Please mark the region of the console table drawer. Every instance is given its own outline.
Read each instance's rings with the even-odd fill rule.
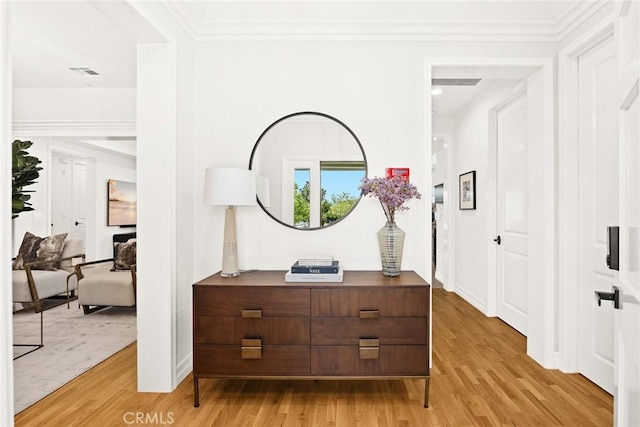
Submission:
[[[311,350],[311,365],[312,375],[345,376],[354,375],[421,376],[428,375],[427,359],[427,345],[403,346],[379,346],[377,354],[371,353],[378,358],[369,358],[371,354],[360,350],[373,350],[373,348],[363,348],[355,345],[353,346],[314,346]]]
[[[244,358],[241,345],[226,345],[222,346],[210,345],[195,345],[194,362],[194,372],[198,375],[244,376],[249,375],[308,375],[310,371],[310,357],[309,346],[270,346],[266,345],[261,347],[260,358]]]
[[[391,287],[383,289],[375,288],[322,289],[311,289],[311,316],[346,316],[359,317],[363,311],[364,316],[376,311],[380,317],[391,316],[428,316],[428,295],[426,287],[418,287],[396,288]]]
[[[243,310],[259,311],[261,317],[280,316],[309,316],[309,303],[310,293],[309,289],[292,289],[271,287],[233,286],[222,286],[207,288],[202,287],[194,289],[194,312],[200,315],[225,316],[235,316],[242,317]]]
[[[363,319],[351,317],[313,317],[311,324],[311,345],[357,345],[360,338],[379,338],[381,345],[395,345],[426,344],[428,337],[426,317],[385,317],[377,319]]]
[[[261,338],[264,344],[269,345],[300,344],[310,344],[309,329],[310,317],[267,317],[259,319],[249,319],[237,317],[219,316],[196,316],[194,323],[194,336],[197,344],[239,344],[243,338]]]

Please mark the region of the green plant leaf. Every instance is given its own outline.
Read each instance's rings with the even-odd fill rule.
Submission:
[[[31,190],[23,190],[23,188],[36,183],[39,176],[39,172],[43,168],[38,166],[41,162],[37,157],[29,155],[27,151],[34,143],[29,141],[14,140],[12,144],[12,219],[16,218],[20,212],[33,211],[34,209],[29,201],[31,196],[24,193],[31,193],[35,191]]]

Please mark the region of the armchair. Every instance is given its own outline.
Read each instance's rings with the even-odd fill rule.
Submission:
[[[77,282],[72,263],[72,259],[77,258],[84,260],[85,256],[82,252],[82,239],[65,239],[61,258],[57,259],[55,268],[50,270],[43,270],[37,269],[46,264],[51,265],[51,261],[37,261],[24,264],[24,269],[12,270],[13,302],[25,304],[33,307],[35,312],[40,312],[44,310],[43,299],[65,294],[68,306],[73,293],[77,288]]]
[[[109,306],[121,306],[128,307],[136,305],[136,286],[135,241],[131,240],[126,243],[115,243],[116,257],[112,258],[82,263],[75,266],[75,273],[78,283],[78,302],[83,308],[84,313],[88,314]]]
[[[77,288],[78,284],[72,263],[74,258],[86,259],[83,250],[83,241],[79,239],[66,239],[62,237],[64,241],[60,257],[53,260],[41,260],[22,263],[12,271],[12,302],[32,307],[36,313],[40,313],[40,339],[38,343],[31,344],[17,343],[13,346],[22,347],[34,347],[34,348],[14,358],[14,360],[44,347],[44,338],[43,311],[46,309],[43,302],[45,299],[62,295],[66,296],[67,309],[73,293]],[[39,269],[47,267],[47,270]]]

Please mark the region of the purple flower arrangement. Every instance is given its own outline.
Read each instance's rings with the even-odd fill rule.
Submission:
[[[421,199],[421,195],[418,191],[416,186],[399,176],[395,177],[375,177],[371,179],[364,177],[359,188],[363,196],[377,197],[381,204],[388,222],[394,222],[396,211],[408,210],[409,208],[403,204],[413,198]]]

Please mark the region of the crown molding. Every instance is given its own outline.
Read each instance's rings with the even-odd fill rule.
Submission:
[[[590,2],[575,2],[573,6],[561,17],[558,20],[556,24],[557,41],[561,41],[563,39],[592,16],[608,5],[611,1],[607,0],[597,0]]]
[[[12,123],[12,134],[15,136],[136,136],[136,121],[82,121],[60,120],[14,120]]]
[[[610,0],[575,1],[570,9],[555,22],[477,21],[479,22],[458,21],[419,20],[354,22],[293,22],[199,21],[183,3],[167,1],[163,2],[164,7],[185,30],[193,40],[198,42],[219,41],[404,41],[447,42],[457,41],[557,43],[591,16],[607,4]]]

